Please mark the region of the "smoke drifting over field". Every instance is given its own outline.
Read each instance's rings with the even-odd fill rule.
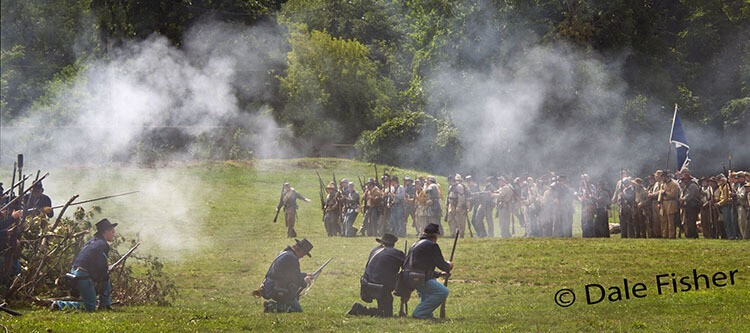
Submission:
[[[238,151],[252,150],[258,157],[282,157],[294,152],[273,145],[281,129],[263,105],[249,104],[268,97],[267,72],[283,60],[283,55],[274,53],[282,48],[285,41],[275,26],[258,26],[251,28],[212,22],[197,25],[187,33],[181,48],[174,47],[166,38],[155,35],[144,41],[127,43],[110,51],[109,59],[100,59],[84,65],[82,73],[67,87],[53,96],[53,103],[44,106],[30,118],[5,125],[2,135],[2,159],[5,165],[18,152],[24,152],[35,159],[42,159],[47,163],[72,163],[133,162],[136,158],[147,161],[164,158],[187,159],[199,155],[211,158],[211,150],[220,147],[208,147],[206,141],[221,145],[236,145]],[[170,156],[143,157],[150,153]],[[53,118],[59,123],[48,123]],[[239,128],[241,133],[232,138]]]
[[[52,96],[54,101],[29,117],[4,126],[0,135],[0,165],[9,169],[19,152],[25,155],[26,171],[50,170],[51,174],[45,182],[46,191],[57,204],[75,194],[80,194],[79,200],[139,189],[139,194],[98,202],[103,208],[103,216],[120,223],[119,231],[138,235],[145,241],[142,249],[165,250],[167,255],[189,250],[199,250],[203,243],[198,237],[207,208],[205,191],[200,178],[152,169],[139,169],[135,164],[202,158],[247,158],[249,149],[255,157],[284,157],[295,153],[293,149],[276,144],[276,138],[287,131],[273,119],[266,105],[249,103],[267,99],[270,91],[266,84],[269,69],[284,61],[283,54],[274,53],[283,48],[285,41],[277,26],[258,25],[252,28],[206,21],[188,31],[180,48],[174,47],[165,37],[153,36],[141,42],[129,42],[110,51],[109,59],[100,59],[84,64],[81,72],[69,85]],[[83,170],[73,183],[66,183],[69,177],[56,177],[60,166]],[[211,155],[221,149],[232,151],[234,155]],[[99,170],[101,165],[113,165]]]
[[[437,69],[425,77],[428,82],[429,109],[434,115],[445,111],[458,130],[461,143],[460,164],[455,170],[441,170],[446,173],[457,171],[485,175],[538,175],[547,171],[559,171],[574,176],[586,173],[609,180],[616,178],[621,167],[642,174],[665,168],[667,147],[675,101],[647,100],[643,97],[629,95],[623,67],[630,52],[624,50],[618,55],[603,56],[595,51],[586,51],[564,43],[544,43],[531,31],[509,32],[494,26],[484,26],[481,20],[473,20],[465,30],[473,33],[450,42],[460,45]],[[745,148],[750,128],[722,135],[705,124],[692,123],[683,115],[682,120],[691,148],[691,169],[703,174],[719,172],[729,153],[733,153],[734,161],[750,161],[750,150]],[[673,147],[668,169],[675,170],[675,155]]]

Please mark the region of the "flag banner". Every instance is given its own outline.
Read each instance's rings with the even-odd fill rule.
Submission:
[[[676,152],[677,160],[676,170],[682,170],[683,168],[687,168],[690,162],[689,153],[689,145],[679,117],[677,113],[678,109],[676,104],[673,119],[673,121],[670,138],[670,143],[674,144]]]

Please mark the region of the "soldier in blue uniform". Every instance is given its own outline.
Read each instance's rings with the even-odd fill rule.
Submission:
[[[359,303],[355,303],[347,314],[352,315],[365,315],[387,317],[393,316],[393,298],[392,291],[395,289],[398,273],[405,260],[405,253],[393,247],[398,240],[397,236],[387,233],[380,239],[376,237],[376,241],[381,244],[373,249],[369,255],[364,274],[361,278],[361,288],[360,295],[363,301],[370,303],[374,298],[378,303],[378,308],[368,308]]]
[[[21,268],[18,256],[12,253],[13,247],[10,241],[16,241],[16,237],[11,237],[12,232],[17,234],[20,232],[20,228],[15,227],[21,219],[23,213],[17,200],[16,203],[0,212],[0,284],[10,283],[15,276],[20,273]],[[7,261],[11,261],[10,265]]]
[[[74,261],[71,273],[75,276],[77,289],[81,296],[83,302],[71,301],[54,301],[51,306],[52,310],[76,310],[95,311],[97,308],[97,294],[99,297],[99,310],[112,310],[111,303],[111,286],[109,277],[108,256],[110,248],[108,242],[113,242],[115,235],[115,227],[119,224],[113,223],[106,219],[103,219],[96,224],[97,231],[92,239],[85,243],[83,248]]]
[[[41,181],[32,187],[31,193],[24,196],[22,201],[28,210],[32,211],[31,215],[41,214],[45,214],[47,218],[51,218],[54,216],[54,212],[49,208],[52,206],[51,199],[47,195],[43,194],[44,190]]]
[[[441,275],[434,271],[436,267],[447,273],[453,269],[453,263],[445,261],[440,248],[437,243],[438,237],[441,233],[438,225],[431,223],[425,227],[424,232],[419,241],[412,246],[406,259],[404,264],[404,268],[410,279],[414,273],[424,276],[424,282],[416,282],[415,288],[420,298],[420,303],[414,310],[412,314],[413,318],[421,318],[428,319],[433,318],[433,313],[447,298],[449,294],[449,290],[435,279],[437,277]]]
[[[287,247],[275,258],[266,275],[260,290],[261,296],[268,300],[264,302],[264,312],[277,312],[281,313],[296,312],[302,312],[302,308],[299,302],[299,292],[312,280],[312,275],[300,271],[299,259],[306,255],[310,257],[310,250],[314,247],[306,238],[300,241],[295,239],[296,244]]]

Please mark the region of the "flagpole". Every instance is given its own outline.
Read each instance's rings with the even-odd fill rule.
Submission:
[[[669,169],[669,162],[670,158],[672,141],[672,137],[674,129],[674,124],[678,107],[676,103],[675,104],[675,109],[674,111],[672,125],[670,130],[670,134],[668,140],[668,152],[666,161],[665,172]]]

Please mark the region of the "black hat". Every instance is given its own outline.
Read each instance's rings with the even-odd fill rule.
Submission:
[[[376,183],[375,179],[373,177],[369,177],[371,178],[368,178],[368,184],[372,184]]]
[[[119,223],[112,223],[107,219],[105,218],[96,223],[95,225],[97,229],[97,233],[108,229],[116,227]]]
[[[299,251],[303,252],[305,254],[309,257],[311,257],[310,253],[309,253],[313,247],[313,245],[305,238],[304,237],[302,241],[295,239],[296,245],[295,243],[295,248]]]
[[[40,181],[38,182],[32,186],[32,190],[41,189],[43,189],[42,182]]]
[[[439,225],[434,223],[430,223],[425,227],[424,232],[426,234],[436,234],[440,235],[440,232]]]
[[[377,238],[375,239],[378,243],[387,244],[392,246],[393,245],[398,241],[398,237],[394,235],[389,233],[385,233],[382,238]]]

